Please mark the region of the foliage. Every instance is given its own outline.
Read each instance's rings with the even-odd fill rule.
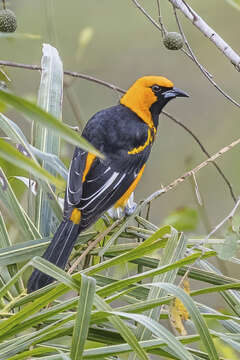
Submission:
[[[42,73],[37,104],[0,89],[0,105],[3,112],[9,105],[22,114],[33,128],[34,141],[29,141],[15,122],[0,113],[0,128],[6,138],[0,140],[0,157],[2,168],[0,174],[0,201],[8,215],[0,213],[0,360],[41,359],[122,359],[127,356],[131,359],[150,359],[152,354],[162,358],[187,360],[206,359],[228,359],[229,355],[233,358],[240,352],[239,337],[240,282],[236,279],[225,276],[206,259],[217,257],[239,265],[239,260],[235,257],[239,246],[239,217],[234,217],[223,239],[208,239],[208,243],[204,245],[205,236],[194,238],[188,233],[196,231],[198,215],[195,209],[185,207],[174,211],[165,219],[164,226],[157,226],[143,216],[139,216],[139,210],[144,211],[146,203],[139,205],[131,217],[125,219],[109,233],[99,247],[90,251],[82,267],[72,276],[40,257],[50,240],[51,236],[60,220],[62,199],[59,193],[63,191],[68,171],[62,161],[59,144],[60,140],[69,142],[101,156],[92,146],[61,121],[63,84],[63,69],[61,60],[56,49],[46,43],[43,48]],[[86,249],[88,241],[93,241],[112,224],[112,219],[105,217],[96,224],[94,229],[80,235],[70,260],[71,264]],[[31,294],[27,294],[24,285],[33,266],[55,278],[57,282]],[[177,297],[190,318],[186,321],[182,319],[184,334],[178,333],[171,310]],[[216,306],[205,305],[210,293],[222,298],[228,312],[222,311]],[[195,280],[196,290],[183,291],[182,285],[187,278]],[[12,240],[13,234],[11,222],[24,239],[16,245]],[[78,40],[84,47],[91,37],[92,31],[88,29]],[[24,194],[27,198],[27,204],[20,197]],[[201,302],[199,295],[206,295],[205,300]],[[19,192],[19,182],[24,188]],[[179,317],[183,316],[177,309]],[[169,324],[174,328],[171,332]]]

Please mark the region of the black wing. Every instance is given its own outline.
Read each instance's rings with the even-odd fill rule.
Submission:
[[[143,167],[147,160],[151,149],[150,143],[137,153],[129,154],[130,150],[146,143],[149,136],[148,127],[134,114],[128,109],[120,105],[104,110],[96,114],[88,123],[83,132],[83,136],[105,155],[105,160],[95,158],[88,170],[87,174],[85,174],[87,163],[88,154],[80,149],[76,149],[71,163],[65,199],[65,205],[64,214],[65,218],[69,217],[73,208],[76,207],[80,209],[82,214],[81,219],[81,228],[86,228],[117,202],[125,195],[127,196],[128,192],[139,179],[143,171]]]

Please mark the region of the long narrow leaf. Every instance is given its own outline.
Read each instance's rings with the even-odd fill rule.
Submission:
[[[50,242],[52,238],[45,238],[41,239],[37,239],[33,241],[30,241],[14,245],[6,248],[0,249],[0,265],[7,265],[21,263],[31,259],[35,256],[39,256],[43,254],[44,250],[46,249]],[[95,237],[96,233],[94,232],[90,232],[88,233],[84,233],[79,235],[76,245],[88,242],[90,240]]]
[[[21,231],[26,237],[26,239],[32,239],[41,237],[35,226],[20,204],[15,195],[10,184],[7,179],[2,169],[0,167],[0,198],[3,202],[8,208],[11,212],[11,215],[14,216],[14,220],[19,223],[18,224]]]
[[[188,294],[180,288],[172,284],[162,283],[154,283],[152,284],[147,284],[150,286],[156,286],[160,287],[174,295],[179,298],[187,309],[191,317],[192,321],[193,321],[207,352],[211,360],[220,360],[216,350],[210,334],[207,325],[205,321],[201,315],[200,312],[194,302]]]
[[[71,350],[71,360],[78,360],[82,358],[82,354],[84,350],[84,345],[87,338],[90,319],[92,307],[93,302],[95,293],[95,280],[82,274],[82,278],[80,290],[80,295],[78,303],[77,314],[73,334]]]
[[[42,69],[40,86],[38,96],[38,106],[61,121],[62,117],[63,78],[63,66],[57,50],[49,44],[43,44],[43,54],[41,64]],[[37,195],[35,213],[35,222],[40,231],[43,236],[49,236],[51,232],[52,222],[57,222],[53,217],[52,209],[49,204],[47,194],[40,189]],[[59,135],[55,133],[52,129],[49,129],[37,123],[35,126],[35,146],[43,152],[45,152],[59,156],[60,144]],[[56,172],[47,162],[43,161],[41,166],[54,176],[56,176]]]
[[[40,123],[48,128],[53,129],[53,131],[68,142],[83,149],[92,153],[100,157],[103,157],[101,153],[94,148],[89,142],[82,137],[75,131],[74,131],[67,126],[62,123],[52,115],[47,113],[39,107],[33,103],[27,100],[12,94],[6,92],[0,89],[0,100],[8,105],[13,107],[21,112],[28,117]]]
[[[182,233],[179,238],[178,232],[175,229],[171,227],[171,233],[168,239],[168,241],[162,255],[158,266],[161,267],[168,264],[171,264],[184,257],[185,252],[186,248],[186,241]],[[175,268],[174,270],[158,275],[153,278],[153,282],[169,282],[173,283],[175,281],[177,274],[177,269]],[[148,300],[157,299],[162,297],[165,293],[163,289],[154,287],[149,290]],[[138,330],[138,338],[141,340],[146,340],[150,338],[150,334],[146,327],[144,329],[141,325]],[[161,308],[153,308],[148,314],[148,316],[156,321],[158,321],[161,312]]]
[[[110,321],[119,332],[126,342],[130,345],[132,349],[137,355],[141,360],[148,360],[147,354],[146,353],[144,349],[142,349],[133,333],[129,328],[123,321],[119,316],[111,316],[109,319]],[[109,305],[102,299],[97,295],[96,295],[94,300],[94,304],[98,310],[100,310],[108,312],[112,310],[111,306]]]
[[[25,156],[12,146],[5,141],[1,139],[0,140],[0,157],[15,165],[16,165],[23,169],[28,171],[38,178],[39,178],[45,181],[50,182],[63,191],[65,187],[65,182],[56,178],[50,174],[44,169],[38,165],[31,159]]]
[[[10,137],[11,141],[19,145],[20,143],[22,146],[22,148],[36,163],[38,165],[35,155],[37,156],[37,154],[35,154],[35,149],[28,142],[25,136],[22,132],[20,128],[11,120],[4,115],[0,113],[0,127],[4,132],[6,135]],[[62,218],[62,212],[59,204],[56,197],[49,184],[44,181],[39,180],[39,184],[44,190],[48,195],[47,197],[48,201],[56,216],[60,219]],[[64,175],[63,178],[65,179]]]

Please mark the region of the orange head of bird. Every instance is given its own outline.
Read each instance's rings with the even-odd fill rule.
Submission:
[[[120,103],[128,107],[134,112],[145,122],[152,128],[155,128],[155,119],[160,113],[163,107],[172,99],[178,97],[188,97],[188,94],[181,90],[175,87],[173,83],[165,77],[159,76],[144,76],[146,77],[139,78],[128,90],[125,95],[121,98]]]

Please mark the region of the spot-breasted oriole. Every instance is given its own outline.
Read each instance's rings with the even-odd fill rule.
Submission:
[[[131,194],[134,190],[142,175],[152,147],[158,125],[158,119],[162,109],[170,100],[176,97],[188,97],[186,93],[175,87],[171,81],[161,76],[146,76],[137,80],[120,100],[120,104],[100,111],[89,120],[81,134],[105,156],[103,160],[77,147],[75,151],[71,162],[65,196],[63,220],[60,224],[50,244],[42,257],[64,269],[79,233],[91,225],[106,211],[113,206],[124,208]],[[55,279],[35,269],[28,282],[28,292],[32,292],[50,283]]]

